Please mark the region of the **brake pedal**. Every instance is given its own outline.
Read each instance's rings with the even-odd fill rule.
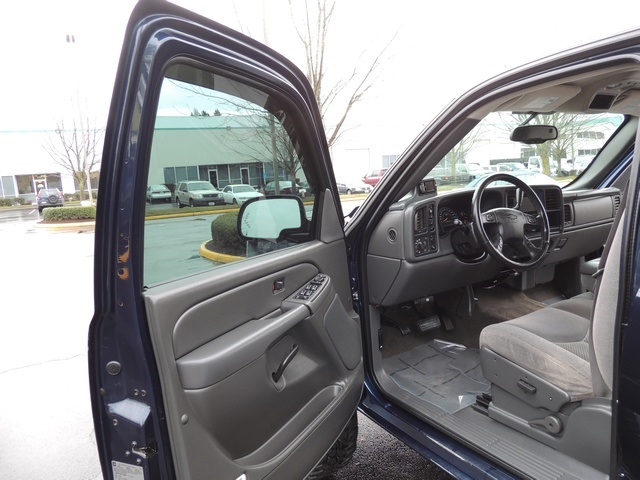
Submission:
[[[416,321],[416,327],[419,332],[422,333],[439,328],[441,325],[441,321],[439,315],[435,315],[423,318]]]

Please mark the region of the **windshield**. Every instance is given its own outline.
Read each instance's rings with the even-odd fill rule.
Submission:
[[[623,122],[623,115],[602,114],[592,115],[559,113],[540,115],[531,120],[529,124],[554,125],[558,130],[558,139],[541,144],[528,145],[512,141],[508,138],[515,127],[524,123],[530,115],[504,112],[495,112],[486,117],[452,149],[444,157],[431,171],[428,176],[435,179],[440,191],[474,187],[483,178],[491,173],[504,172],[517,176],[530,185],[549,184],[562,186],[569,183],[587,168],[609,138]]]

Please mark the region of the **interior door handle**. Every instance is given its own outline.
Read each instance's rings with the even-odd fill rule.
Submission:
[[[278,383],[282,376],[286,367],[287,367],[296,355],[298,353],[299,347],[297,344],[294,344],[291,350],[281,363],[278,368],[276,372],[272,372],[272,378],[275,383]]]

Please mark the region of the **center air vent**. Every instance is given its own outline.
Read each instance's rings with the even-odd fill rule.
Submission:
[[[556,190],[545,190],[544,193],[544,198],[545,206],[547,210],[554,210],[559,208],[558,202],[558,198],[556,194]]]
[[[394,228],[390,228],[388,231],[388,239],[390,243],[395,243],[397,240],[397,232]]]

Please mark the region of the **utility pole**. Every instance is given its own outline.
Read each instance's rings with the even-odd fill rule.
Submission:
[[[81,134],[83,149],[82,148],[83,155],[84,171],[86,179],[86,184],[88,195],[88,199],[91,205],[93,205],[93,199],[89,166],[87,160],[87,145],[86,132],[84,126],[84,121],[81,109],[79,103],[78,76],[75,72],[77,68],[76,55],[71,56],[73,64],[74,78],[76,101],[77,112],[80,124]],[[72,34],[66,34],[66,42],[71,46],[75,45],[75,36]],[[73,103],[73,97],[72,99],[72,105]]]

